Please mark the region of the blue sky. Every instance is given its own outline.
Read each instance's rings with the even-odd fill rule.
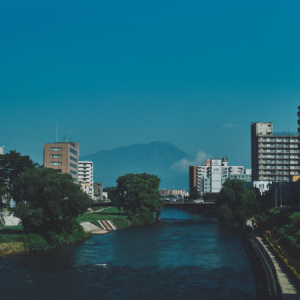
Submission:
[[[200,150],[213,157],[227,156],[230,164],[250,166],[250,121],[272,121],[276,131],[297,131],[297,107],[300,103],[300,20],[298,16],[300,9],[299,1],[230,1],[140,1],[54,1],[12,1],[0,1],[0,113],[1,127],[0,144],[5,145],[6,152],[13,149],[28,155],[38,162],[42,162],[43,143],[55,141],[58,122],[60,140],[72,130],[72,139],[79,142],[82,155],[120,146],[161,140],[170,142],[193,156]]]

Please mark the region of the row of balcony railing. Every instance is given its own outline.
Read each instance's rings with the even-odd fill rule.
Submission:
[[[271,153],[290,153],[294,154],[298,153],[296,154],[300,153],[300,151],[298,150],[267,150],[259,149],[258,153],[262,153],[266,154]]]
[[[259,157],[259,159],[265,158],[266,160],[266,158],[273,159],[287,159],[291,160],[295,159],[299,159],[299,156],[297,155],[272,155],[260,154]]]
[[[282,160],[264,160],[260,159],[259,162],[261,164],[270,164],[283,165],[281,164],[288,165],[297,165],[299,164],[299,160],[284,160],[286,161]]]
[[[267,143],[265,142],[272,143],[299,143],[299,139],[271,139],[266,137],[264,138],[262,137],[258,139],[258,142],[261,143]]]
[[[280,164],[282,165],[274,164],[260,164],[259,167],[259,169],[271,168],[275,169],[286,168],[292,168],[290,169],[298,167],[300,168],[300,165],[298,164]]]
[[[295,144],[269,144],[259,143],[258,147],[261,148],[297,148],[299,147],[299,143]]]

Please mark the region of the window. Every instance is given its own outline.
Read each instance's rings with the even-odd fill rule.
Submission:
[[[77,151],[71,148],[70,147],[70,152],[76,155],[76,157],[78,153],[77,152]]]
[[[78,167],[74,164],[70,163],[70,167],[72,167],[76,169]]]
[[[70,156],[70,159],[76,162],[77,162],[77,159],[72,156]]]
[[[70,173],[74,175],[78,175],[76,174],[78,173],[72,170],[70,170]]]
[[[55,166],[61,166],[62,164],[62,162],[50,162],[50,165]]]
[[[56,169],[54,170],[60,173],[62,172],[62,169]]]
[[[51,155],[51,158],[62,158],[62,155]]]
[[[49,150],[54,151],[62,151],[62,147],[51,147],[51,149]]]

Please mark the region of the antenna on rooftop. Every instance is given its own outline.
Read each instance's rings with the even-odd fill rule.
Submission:
[[[70,134],[69,139],[71,143],[72,140],[72,130],[70,126]]]
[[[56,125],[56,142],[58,142],[58,122]]]
[[[63,141],[66,142],[67,142],[67,136],[65,134],[63,137]]]

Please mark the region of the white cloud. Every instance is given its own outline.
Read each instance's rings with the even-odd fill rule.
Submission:
[[[229,123],[230,124],[222,124],[223,129],[224,128],[228,128],[233,129],[231,128],[237,127],[237,124],[233,124]]]
[[[171,166],[171,169],[175,171],[187,171],[190,165],[195,166],[203,164],[208,157],[209,157],[204,151],[200,150],[198,150],[198,151],[194,158],[192,159],[184,158],[179,161],[175,163]]]

